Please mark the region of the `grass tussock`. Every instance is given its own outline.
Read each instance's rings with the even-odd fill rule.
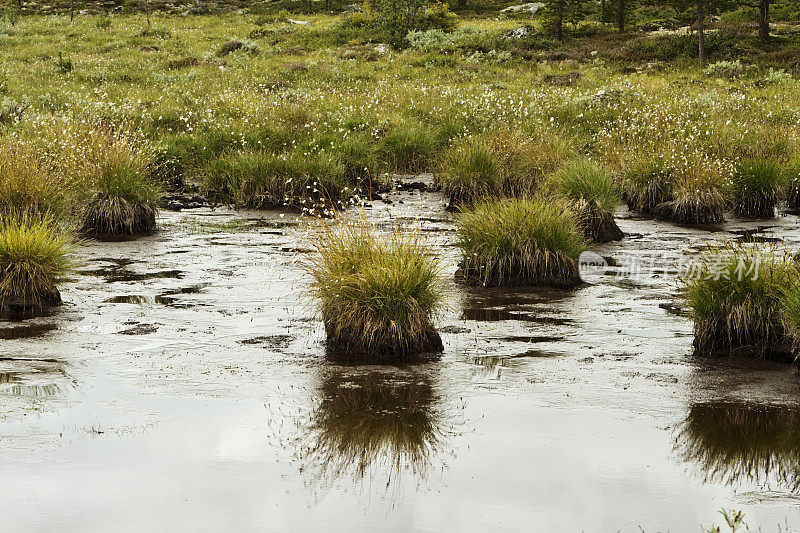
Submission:
[[[338,230],[326,228],[316,244],[317,254],[306,268],[312,279],[310,290],[312,296],[318,301],[327,336],[329,348],[337,352],[393,357],[401,357],[423,352],[441,351],[444,347],[431,321],[443,305],[444,286],[438,267],[419,237],[405,235],[397,231],[385,236],[379,235],[363,223],[349,224]]]
[[[566,142],[555,136],[540,136],[527,137],[515,132],[502,131],[465,138],[446,150],[440,160],[437,181],[449,197],[451,203],[456,205],[470,203],[488,196],[517,196],[533,194],[545,175],[557,169],[570,154],[570,148]]]
[[[723,189],[723,178],[716,168],[709,168],[701,163],[678,170],[677,175],[674,179],[674,195],[672,200],[657,205],[654,211],[655,217],[660,220],[667,220],[681,224],[715,224],[723,222],[725,212],[727,208],[727,201]]]
[[[63,180],[37,157],[32,151],[0,143],[0,215],[8,217],[17,217],[25,215],[42,215],[50,213],[58,217],[68,212],[75,188],[67,181]]]
[[[774,159],[763,157],[747,158],[739,164],[731,180],[731,198],[736,216],[748,218],[774,218],[776,204],[783,188],[784,176],[780,165]]]
[[[602,166],[587,158],[580,158],[569,162],[549,177],[549,184],[551,189],[565,198],[572,206],[587,239],[593,242],[608,242],[621,239],[624,235],[614,220],[613,213],[620,201],[620,194],[616,185],[609,174]]]
[[[784,167],[783,172],[785,187],[786,204],[789,209],[796,210],[800,209],[800,156],[796,156],[789,161]]]
[[[152,232],[156,226],[156,219],[161,193],[160,188],[150,180],[147,171],[147,162],[135,157],[123,157],[116,159],[110,157],[97,166],[92,195],[82,211],[82,227],[85,232],[100,236],[117,236],[134,235]]]
[[[460,239],[459,244],[463,254],[461,273],[465,280],[489,286],[516,285],[544,285],[560,287],[574,287],[580,283],[577,266],[577,257],[585,249],[586,243],[575,214],[564,201],[550,198],[524,196],[519,198],[488,199],[461,213],[458,223]]]
[[[703,355],[720,355],[737,354],[791,362],[797,357],[797,334],[800,316],[800,277],[794,261],[773,251],[745,245],[729,244],[722,248],[710,250],[700,257],[693,270],[684,280],[687,301],[694,323],[696,353]]]
[[[57,286],[58,281],[69,269],[68,255],[71,243],[70,238],[60,231],[52,216],[36,217],[26,215],[15,218],[6,218],[0,221],[0,310],[22,311],[60,304],[61,298]]]
[[[674,197],[674,188],[672,178],[672,172],[662,161],[654,160],[645,160],[637,162],[625,171],[622,186],[624,199],[631,210],[643,215],[652,215],[658,205],[672,201]]]
[[[206,175],[205,188],[210,195],[218,200],[231,202],[238,206],[259,209],[267,209],[286,206],[312,213],[333,214],[333,210],[344,206],[341,200],[357,192],[354,188],[347,187],[346,168],[339,159],[328,154],[319,153],[306,155],[299,152],[280,154],[265,152],[242,152],[214,161],[210,164]]]

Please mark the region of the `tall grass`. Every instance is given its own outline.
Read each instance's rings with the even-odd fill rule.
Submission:
[[[549,177],[548,184],[553,191],[562,196],[571,204],[576,213],[581,226],[587,239],[594,242],[607,242],[621,239],[624,235],[617,225],[612,215],[620,201],[620,194],[608,171],[597,163],[587,158],[578,158],[567,163],[560,169]]]
[[[14,218],[5,218],[0,221],[0,310],[20,310],[37,309],[45,306],[58,304],[61,300],[57,285],[58,281],[69,269],[69,262],[67,256],[71,248],[71,242],[68,236],[61,232],[52,216],[35,216],[24,215]]]
[[[107,154],[106,159],[97,165],[92,190],[92,195],[82,211],[83,231],[102,236],[133,235],[150,232],[155,229],[158,206],[161,196],[161,190],[149,177],[147,170],[147,161],[124,154]]]
[[[699,355],[733,354],[738,353],[765,359],[794,360],[797,354],[796,339],[792,331],[793,320],[800,289],[800,276],[793,260],[773,250],[744,245],[728,244],[720,249],[711,249],[699,258],[695,268],[685,280],[685,296],[693,317],[695,334],[694,347]]]
[[[739,216],[750,218],[772,218],[775,213],[775,206],[784,185],[784,176],[780,165],[774,159],[763,157],[747,158],[738,165],[731,182],[731,195],[735,213]]]
[[[347,224],[336,231],[326,227],[316,244],[317,254],[305,267],[311,278],[310,293],[319,303],[329,345],[334,351],[373,354],[379,356],[400,357],[427,351],[442,351],[441,340],[431,321],[441,308],[444,297],[444,286],[438,266],[418,236],[401,234],[398,230],[388,235],[380,235],[363,223]]]
[[[571,153],[568,143],[553,135],[538,134],[528,137],[518,132],[501,130],[468,137],[456,143],[441,155],[436,179],[450,199],[451,203],[462,204],[479,200],[487,196],[516,196],[533,194],[545,175],[556,170]]]
[[[68,214],[76,192],[74,183],[63,179],[40,160],[34,152],[23,147],[0,143],[0,215],[9,216],[19,216],[51,213],[56,216]]]
[[[671,201],[674,195],[674,188],[672,180],[672,171],[662,161],[655,159],[646,159],[635,163],[626,170],[624,174],[622,186],[624,198],[630,209],[644,215],[649,215],[653,213],[658,205]]]
[[[459,235],[459,246],[462,251],[462,275],[466,280],[487,285],[549,285],[563,287],[570,287],[579,284],[576,259],[585,248],[586,242],[575,215],[564,201],[552,198],[523,196],[518,198],[490,199],[478,203],[473,207],[462,211],[458,221]]]
[[[212,162],[208,167],[204,188],[216,199],[232,202],[239,206],[261,209],[288,206],[316,213],[318,209],[327,212],[343,206],[341,200],[356,191],[349,188],[345,173],[345,168],[338,159],[328,154],[320,153],[306,154],[295,152],[277,154],[266,152],[240,152]]]

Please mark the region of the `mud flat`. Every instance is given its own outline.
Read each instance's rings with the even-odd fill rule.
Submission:
[[[741,221],[699,230],[638,219],[623,211],[616,214],[627,239],[593,248],[608,260],[608,274],[577,290],[479,288],[453,284],[448,310],[438,324],[445,352],[398,366],[372,365],[326,357],[322,323],[301,295],[305,282],[299,264],[309,252],[306,223],[286,214],[200,208],[161,214],[159,232],[136,241],[87,243],[81,253],[84,264],[61,292],[66,305],[53,315],[0,322],[0,507],[8,530],[39,530],[56,524],[63,531],[159,529],[166,522],[192,531],[251,530],[266,524],[280,531],[328,531],[332,522],[350,530],[491,530],[501,524],[504,530],[691,531],[717,520],[720,507],[743,509],[750,525],[766,531],[800,527],[795,453],[782,441],[772,446],[769,435],[798,435],[798,377],[791,366],[734,359],[699,359],[692,356],[692,325],[682,312],[671,273],[680,254],[692,254],[714,240],[739,236],[798,244],[800,219],[782,216],[766,227]],[[424,232],[451,274],[459,262],[454,221],[441,196],[421,187],[394,192],[364,208],[370,219],[390,225],[401,219]],[[663,266],[632,277],[619,277],[634,256]],[[740,427],[754,428],[752,438],[718,439]]]

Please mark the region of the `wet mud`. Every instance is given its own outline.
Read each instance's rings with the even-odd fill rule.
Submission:
[[[239,211],[188,205],[161,214],[158,233],[129,242],[85,242],[78,255],[83,265],[61,289],[65,304],[49,316],[0,318],[0,484],[4,525],[11,530],[43,529],[57,523],[65,531],[99,530],[111,523],[123,530],[157,530],[167,521],[192,531],[274,529],[284,531],[330,531],[333,523],[346,530],[451,531],[640,531],[695,531],[718,520],[720,507],[743,509],[752,528],[773,531],[800,528],[797,440],[800,379],[793,366],[738,359],[698,359],[692,355],[692,328],[672,277],[680,260],[728,237],[798,247],[800,218],[787,214],[764,224],[733,220],[710,230],[639,219],[622,209],[616,214],[625,239],[595,247],[608,265],[596,282],[568,291],[545,289],[489,289],[451,283],[447,310],[437,323],[445,352],[396,366],[330,357],[301,266],[310,252],[315,223],[285,213]],[[347,216],[365,216],[387,230],[399,222],[424,234],[448,274],[454,274],[459,263],[454,216],[427,176],[397,177],[404,185]],[[631,276],[631,257],[654,262]]]

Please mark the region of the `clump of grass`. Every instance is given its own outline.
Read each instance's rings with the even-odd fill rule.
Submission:
[[[783,175],[779,164],[772,159],[763,157],[747,158],[739,164],[732,178],[730,188],[734,210],[737,216],[749,218],[772,218],[775,212],[775,208],[783,183]]]
[[[448,195],[452,204],[468,203],[487,196],[524,194],[533,192],[541,175],[533,165],[525,165],[526,142],[521,136],[504,132],[499,132],[494,134],[469,137],[451,147],[442,156],[437,180]]]
[[[793,157],[784,167],[783,172],[785,187],[785,191],[787,206],[791,209],[795,210],[800,209],[800,157]]]
[[[396,231],[386,236],[379,235],[363,223],[349,224],[336,231],[326,228],[316,244],[317,255],[305,268],[312,278],[310,293],[319,302],[328,342],[328,347],[335,352],[365,354],[390,357],[404,357],[415,353],[441,351],[444,347],[431,321],[443,305],[444,293],[443,282],[437,265],[417,236],[408,236]]]
[[[147,170],[147,161],[134,157],[125,157],[125,154],[115,154],[119,157],[109,157],[98,165],[94,179],[92,195],[83,209],[81,216],[83,231],[97,236],[110,237],[148,233],[155,229],[158,206],[161,196],[161,190],[149,177]]]
[[[652,215],[659,204],[672,201],[674,193],[672,179],[672,171],[663,162],[654,159],[637,162],[625,171],[623,182],[623,196],[630,209],[644,215]]]
[[[702,255],[684,279],[685,295],[694,323],[694,348],[699,355],[714,355],[741,354],[766,359],[793,361],[797,354],[796,337],[793,332],[796,317],[800,315],[800,293],[797,269],[794,262],[774,251],[743,245],[729,244],[720,249],[713,249]]]
[[[654,214],[657,219],[672,221],[681,224],[715,224],[723,222],[727,203],[722,189],[721,176],[716,172],[701,167],[685,170],[675,178],[673,200],[659,204],[655,207]]]
[[[547,135],[537,135],[526,137],[514,132],[500,131],[487,134],[475,135],[456,143],[445,152],[441,158],[436,179],[450,199],[451,203],[457,205],[476,201],[488,196],[516,196],[533,194],[545,175],[557,169],[570,154],[570,147],[562,139]]]
[[[267,209],[285,206],[299,209],[312,214],[332,215],[334,210],[343,207],[342,199],[357,191],[348,187],[344,166],[339,159],[329,154],[315,152],[307,155],[298,151],[278,154],[267,152],[241,152],[211,162],[207,169],[204,187],[209,194],[218,200],[232,202],[239,206],[260,209]]]
[[[433,158],[442,145],[442,139],[430,128],[421,127],[417,125],[403,125],[395,128],[386,135],[380,142],[379,155],[393,169],[398,172],[416,173],[427,171]]]
[[[519,285],[545,285],[561,287],[573,287],[580,284],[576,259],[585,248],[586,242],[575,215],[566,202],[553,198],[523,196],[518,198],[490,199],[480,202],[470,209],[462,211],[458,223],[460,238],[459,245],[463,253],[461,274],[465,280],[480,283],[486,286]]]
[[[20,217],[8,217],[0,220],[0,310],[9,311],[25,311],[60,304],[61,298],[57,286],[58,280],[69,270],[69,262],[67,256],[70,250],[70,239],[58,229],[57,225],[51,216],[40,217],[24,215]]]
[[[614,220],[613,213],[620,201],[620,194],[610,175],[602,166],[587,158],[579,158],[568,163],[549,177],[549,183],[553,190],[567,199],[575,211],[581,227],[587,239],[594,242],[608,242],[621,239],[624,235]]]

